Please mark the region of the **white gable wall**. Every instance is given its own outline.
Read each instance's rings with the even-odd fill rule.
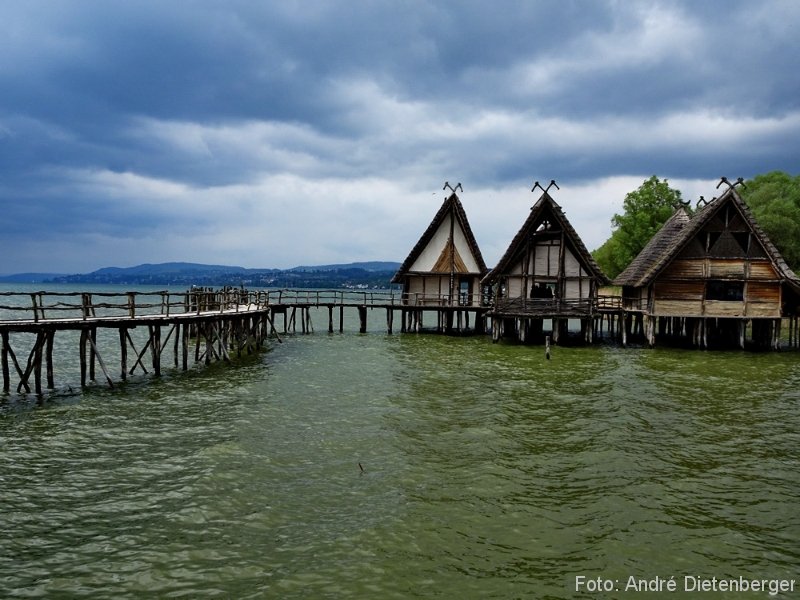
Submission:
[[[456,220],[456,226],[454,229],[454,243],[456,248],[466,267],[468,272],[473,273],[480,273],[480,269],[471,250],[465,234],[462,228]]]
[[[450,221],[453,215],[450,215],[443,220],[436,232],[429,242],[409,269],[412,272],[430,272],[435,264],[445,247],[449,238],[450,230]]]
[[[442,222],[429,242],[408,270],[412,272],[431,272],[446,246],[450,236],[451,221],[453,217],[452,212]],[[453,230],[454,245],[470,273],[479,273],[480,269],[471,251],[464,231],[456,220]]]

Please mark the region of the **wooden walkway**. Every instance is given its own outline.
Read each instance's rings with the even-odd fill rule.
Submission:
[[[473,330],[481,333],[485,308],[472,306],[443,306],[443,299],[403,295],[398,292],[343,290],[285,290],[251,291],[234,288],[219,290],[197,288],[183,292],[0,292],[0,326],[3,393],[11,392],[14,372],[17,392],[42,394],[43,388],[54,389],[54,340],[57,332],[79,332],[78,346],[81,386],[95,380],[98,366],[109,386],[114,387],[110,364],[102,358],[112,351],[99,348],[97,330],[117,330],[118,347],[113,351],[119,362],[119,379],[124,381],[138,370],[160,376],[164,357],[172,347],[173,366],[187,370],[194,355],[194,363],[231,360],[232,356],[259,351],[268,337],[281,338],[276,322],[282,318],[282,333],[312,333],[311,309],[328,309],[328,332],[335,331],[335,316],[338,312],[338,331],[344,331],[344,309],[353,308],[358,311],[360,333],[366,332],[368,310],[385,309],[387,333],[393,332],[395,312],[400,311],[402,332],[422,329],[423,313],[433,311],[437,313],[437,329],[446,332],[467,330],[470,326],[470,312],[474,313]],[[27,360],[21,360],[14,348],[27,333]],[[130,334],[138,328],[147,328],[146,337],[136,336]]]

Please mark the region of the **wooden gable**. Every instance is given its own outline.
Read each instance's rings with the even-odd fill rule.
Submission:
[[[754,221],[750,211],[732,187],[723,196],[704,207],[691,219],[673,228],[671,243],[662,244],[661,257],[653,257],[648,268],[633,269],[615,280],[623,285],[652,286],[648,310],[653,314],[668,316],[738,317],[778,317],[781,313],[783,285],[785,281],[795,286],[797,278],[786,265],[775,248]]]
[[[541,297],[545,289],[552,298],[586,301],[596,296],[599,286],[608,283],[608,279],[602,272],[557,203],[545,192],[531,209],[530,214],[497,265],[483,280],[484,285],[499,285],[498,292],[508,299],[517,298],[527,299]]]

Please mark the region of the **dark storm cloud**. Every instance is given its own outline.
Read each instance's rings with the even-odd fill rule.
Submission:
[[[792,0],[765,2],[458,2],[154,2],[27,0],[0,5],[0,197],[4,222],[17,224],[15,231],[73,251],[55,252],[8,234],[3,240],[4,271],[85,269],[106,264],[193,258],[182,254],[202,245],[187,238],[201,235],[231,262],[257,265],[369,258],[400,258],[428,219],[426,197],[448,178],[459,178],[484,201],[493,202],[491,190],[528,189],[532,179],[554,178],[579,185],[616,177],[659,175],[688,180],[712,180],[720,175],[749,176],[777,168],[797,173],[800,154],[800,80],[796,67],[800,7]],[[269,218],[272,232],[294,226],[284,207],[301,207],[309,234],[298,255],[285,254],[268,244],[248,258],[223,228],[248,230],[249,242],[259,236],[252,223]],[[408,204],[424,213],[402,221],[406,237],[365,233],[397,221],[395,207]],[[341,227],[325,229],[328,204],[343,223],[358,223],[356,240]],[[113,241],[128,240],[135,255],[115,254]],[[152,256],[143,256],[141,237],[150,239]],[[358,219],[372,214],[369,228]],[[362,255],[371,243],[375,255]],[[499,211],[497,219],[515,219]]]

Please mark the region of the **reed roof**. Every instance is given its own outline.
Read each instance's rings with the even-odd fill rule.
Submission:
[[[800,278],[793,272],[769,238],[757,223],[751,211],[732,186],[727,191],[701,209],[690,219],[683,208],[678,209],[623,272],[614,279],[613,284],[621,286],[642,287],[650,284],[727,204],[733,204],[764,250],[765,254],[779,275],[800,293]]]

